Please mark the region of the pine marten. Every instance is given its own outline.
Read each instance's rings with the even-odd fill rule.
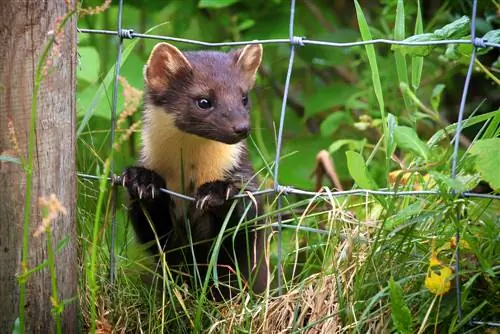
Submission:
[[[160,43],[155,46],[144,69],[145,87],[145,97],[143,115],[143,144],[139,166],[128,167],[122,175],[123,185],[127,188],[130,198],[129,213],[139,242],[153,244],[150,249],[153,253],[159,253],[155,233],[166,254],[166,261],[172,271],[189,272],[192,279],[198,271],[204,281],[214,242],[231,207],[233,201],[227,199],[243,190],[252,191],[258,189],[248,157],[244,139],[250,134],[250,102],[248,94],[253,87],[262,56],[262,46],[258,44],[250,45],[227,53],[206,51],[182,52],[170,44]],[[231,233],[223,239],[216,264],[219,286],[210,290],[216,301],[234,295],[233,290],[238,287],[236,275],[236,264],[242,276],[240,282],[249,285],[256,294],[265,291],[268,279],[268,268],[264,258],[265,234],[263,229],[255,230],[255,226],[242,225],[241,218],[252,219],[261,215],[261,204],[239,199],[229,219],[228,228],[235,228],[238,233]],[[196,201],[188,203],[158,190],[165,187],[176,192],[195,197]]]

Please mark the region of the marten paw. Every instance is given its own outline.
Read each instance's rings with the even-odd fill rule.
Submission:
[[[143,167],[128,167],[122,174],[122,184],[127,189],[129,194],[132,199],[137,199],[147,201],[160,197],[160,188],[165,188],[165,182],[162,177],[153,171]]]
[[[202,210],[208,210],[222,206],[229,198],[237,194],[238,190],[233,186],[229,183],[222,181],[216,181],[210,182],[204,184],[199,187],[195,196],[195,205],[197,209]]]

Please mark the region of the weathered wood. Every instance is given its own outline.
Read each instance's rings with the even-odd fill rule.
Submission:
[[[76,196],[75,153],[75,99],[76,39],[75,18],[66,26],[64,37],[60,46],[62,55],[55,59],[47,77],[42,82],[38,100],[38,118],[36,130],[36,146],[34,160],[34,175],[31,212],[28,267],[32,268],[47,259],[46,235],[34,237],[33,232],[41,222],[41,216],[37,204],[39,196],[48,196],[53,193],[66,208],[68,214],[57,219],[53,226],[54,247],[66,237],[70,241],[62,251],[56,254],[57,280],[60,300],[76,299],[65,308],[63,315],[63,333],[78,332],[77,315],[77,259],[75,210]],[[15,154],[13,145],[9,138],[8,119],[12,120],[19,144],[20,156],[26,159],[31,111],[31,101],[34,84],[35,68],[45,44],[49,40],[48,32],[55,28],[56,19],[63,16],[67,10],[65,0],[1,0],[0,16],[0,154]],[[0,162],[0,333],[11,333],[15,320],[19,315],[19,286],[15,275],[21,271],[22,227],[26,182],[22,166],[7,162]],[[55,331],[55,323],[52,316],[50,273],[47,267],[27,278],[26,322],[26,333],[51,333]]]

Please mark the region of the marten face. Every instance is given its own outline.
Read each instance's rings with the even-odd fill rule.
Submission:
[[[250,131],[250,103],[248,94],[254,84],[256,72],[260,64],[262,55],[262,45],[250,45],[238,50],[227,53],[202,51],[181,53],[178,49],[166,43],[159,43],[153,50],[145,69],[145,78],[148,102],[160,107],[162,111],[173,117],[175,125],[179,130],[205,138],[229,144],[234,144],[247,137]]]

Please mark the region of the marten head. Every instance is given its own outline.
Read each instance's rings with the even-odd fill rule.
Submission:
[[[247,137],[250,131],[250,120],[249,113],[250,107],[249,92],[255,83],[255,75],[261,62],[262,54],[262,48],[260,44],[249,45],[237,50],[227,53],[207,51],[189,52],[182,53],[175,47],[166,43],[159,43],[154,47],[144,71],[147,99],[146,103],[152,104],[157,107],[154,112],[161,111],[172,117],[175,125],[179,130],[205,138],[229,144],[234,144]]]

